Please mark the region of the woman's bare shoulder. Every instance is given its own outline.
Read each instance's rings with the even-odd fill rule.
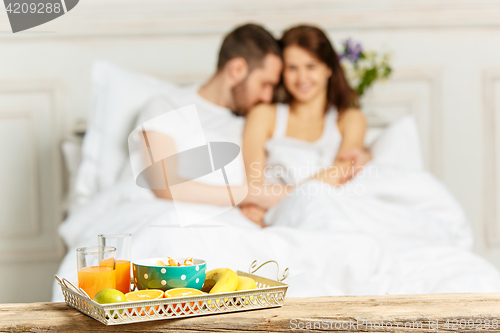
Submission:
[[[364,122],[367,120],[366,119],[363,113],[360,109],[354,108],[348,108],[350,109],[343,110],[339,115],[339,123],[348,122]]]
[[[258,105],[251,109],[247,115],[247,117],[252,116],[252,117],[267,118],[274,118],[276,112],[277,104],[268,104],[262,103]]]
[[[249,112],[246,116],[246,124],[245,128],[248,133],[254,133],[258,132],[263,133],[264,136],[268,138],[272,136],[275,124],[276,104],[260,104],[255,107],[249,111]]]
[[[345,127],[357,126],[366,127],[366,119],[364,115],[360,109],[354,108],[350,108],[343,111],[339,114],[338,124],[340,129],[347,128]]]

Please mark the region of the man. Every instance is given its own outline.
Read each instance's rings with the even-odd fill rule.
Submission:
[[[244,122],[243,116],[255,105],[262,102],[269,103],[272,99],[274,86],[279,82],[282,68],[281,51],[274,37],[262,27],[250,23],[237,28],[226,36],[222,44],[215,74],[201,87],[196,85],[167,91],[151,100],[139,116],[138,125],[142,124],[148,120],[172,110],[195,104],[206,141],[221,141],[232,142],[240,146]],[[202,203],[222,206],[227,204],[227,190],[225,186],[212,186],[191,181],[190,187],[185,187],[185,191],[176,191],[175,200]],[[148,146],[160,146],[164,149],[162,156],[170,156],[176,153],[175,137],[166,130],[157,128],[147,132]],[[244,203],[251,203],[266,207],[278,201],[283,195],[274,195],[267,191],[259,191],[244,198]],[[173,199],[170,187],[164,189],[152,189],[158,198]],[[246,186],[231,188],[234,196],[246,196]],[[172,177],[172,171],[166,178]]]
[[[259,103],[271,103],[274,86],[279,82],[282,69],[281,50],[273,36],[262,27],[254,24],[246,24],[235,29],[226,36],[221,46],[216,73],[204,84],[170,90],[152,99],[146,106],[139,118],[138,125],[167,112],[193,104],[195,105],[206,140],[232,142],[241,146],[241,142],[244,120],[243,116],[253,107]],[[227,186],[215,186],[193,181],[175,193],[175,200],[223,206],[227,204]],[[278,193],[259,187],[252,186],[247,192],[247,186],[235,186],[231,188],[233,196],[245,198],[239,203],[248,207],[259,207],[266,209],[278,202],[286,195],[285,191]],[[159,127],[150,127],[150,130],[144,129],[148,150],[152,147],[161,147],[161,156],[173,156],[177,153],[175,135]],[[362,166],[369,158],[367,153],[359,152],[350,152],[349,159]],[[156,197],[166,199],[174,199],[169,185],[165,189],[153,188]],[[159,176],[166,177],[171,185],[173,178],[182,178],[177,171],[170,171]],[[175,184],[183,182],[175,180]]]

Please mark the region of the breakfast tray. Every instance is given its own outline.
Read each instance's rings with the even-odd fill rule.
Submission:
[[[84,291],[65,279],[61,279],[56,275],[55,277],[61,288],[66,304],[95,319],[106,325],[115,325],[168,319],[174,319],[232,312],[279,307],[283,305],[288,285],[283,283],[289,273],[288,267],[284,271],[280,280],[279,275],[279,266],[276,261],[272,260],[264,263],[257,267],[257,260],[250,264],[249,273],[237,271],[237,275],[250,277],[255,280],[258,289],[204,295],[157,299],[158,300],[141,301],[107,304],[100,304],[93,301]],[[276,280],[269,279],[253,274],[263,266],[272,262],[276,263],[278,272]]]

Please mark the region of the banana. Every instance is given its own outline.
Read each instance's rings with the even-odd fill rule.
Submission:
[[[201,290],[210,294],[219,293],[230,292],[235,291],[239,283],[239,279],[235,272],[228,268],[220,268],[209,271],[206,275],[205,282]],[[209,301],[208,299],[207,304],[213,308],[216,306]],[[222,301],[217,298],[216,303],[218,304]],[[223,301],[227,302],[228,298]]]
[[[228,268],[219,268],[209,271],[206,275],[205,282],[201,290],[210,294],[229,292],[236,291],[251,290],[257,288],[256,283],[252,278],[244,276],[238,276],[235,272]],[[206,303],[213,308],[215,307],[210,300]],[[249,300],[246,300],[244,304],[248,304]],[[252,295],[252,297],[250,297],[250,301],[254,300]],[[222,300],[216,300],[217,304]],[[242,297],[243,301],[246,297]],[[227,302],[227,298],[223,300]]]
[[[238,276],[239,280],[238,287],[237,285],[236,291],[247,290],[256,289],[256,284],[254,280],[252,278],[244,276]]]
[[[256,289],[256,283],[252,278],[244,276],[238,276],[239,280],[239,282],[236,291],[249,290]],[[253,296],[251,296],[249,301],[253,301]],[[247,301],[246,299],[245,304],[249,304],[248,299]],[[242,296],[242,300],[245,300],[245,296]]]
[[[239,279],[235,272],[228,268],[220,268],[209,271],[206,275],[205,282],[202,288],[202,291],[207,292],[211,294],[217,293],[230,292],[234,291],[238,288]]]

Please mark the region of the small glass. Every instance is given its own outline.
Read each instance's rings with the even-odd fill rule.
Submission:
[[[77,255],[78,286],[84,290],[92,300],[100,290],[109,288],[114,289],[116,288],[116,276],[115,265],[116,249],[113,247],[94,246],[90,247],[84,247],[76,249]]]
[[[124,293],[124,294],[130,292],[131,272],[131,244],[132,236],[128,232],[123,234],[102,234],[98,235],[98,246],[111,246],[116,248],[116,289]]]

